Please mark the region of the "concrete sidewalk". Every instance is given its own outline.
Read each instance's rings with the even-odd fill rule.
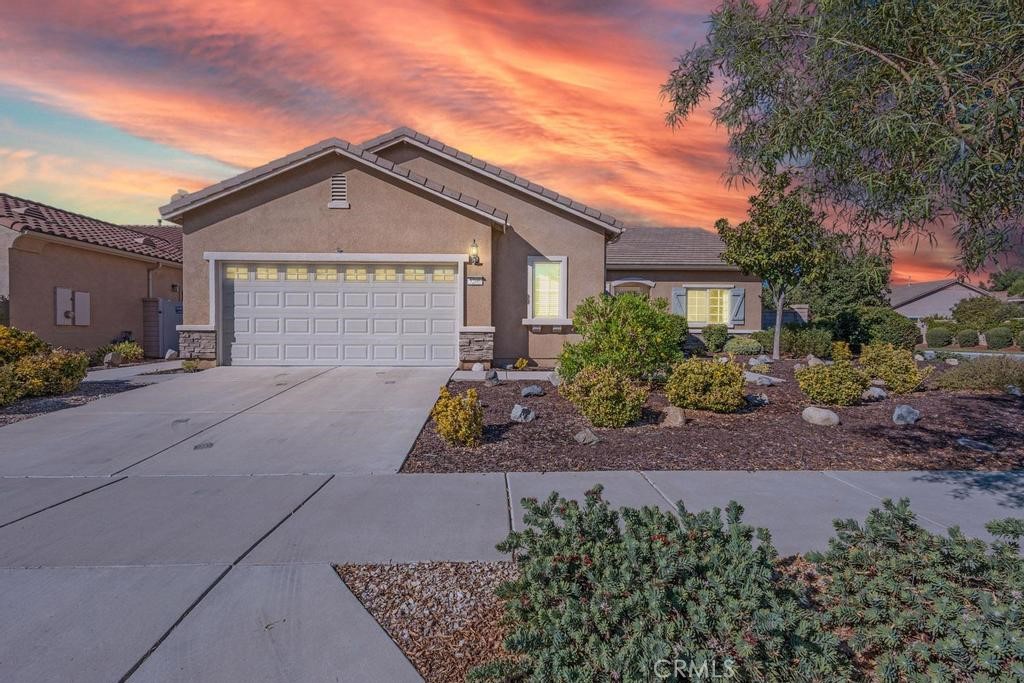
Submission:
[[[144,377],[149,373],[153,373],[180,369],[182,365],[182,360],[168,360],[166,361],[156,361],[134,365],[112,368],[100,368],[90,370],[83,382],[116,381],[140,377]],[[160,377],[156,375],[152,377]]]

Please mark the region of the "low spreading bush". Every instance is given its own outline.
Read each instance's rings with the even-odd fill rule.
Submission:
[[[998,355],[991,355],[959,363],[960,365],[938,375],[934,383],[941,388],[953,390],[982,390],[991,389],[1002,390],[1011,385],[1024,388],[1024,360]]]
[[[973,329],[963,329],[957,333],[956,337],[957,345],[962,348],[975,347],[979,345],[980,339],[978,331]]]
[[[0,366],[0,408],[9,405],[23,397],[23,386],[15,370],[14,364],[4,364]]]
[[[132,341],[125,341],[112,344],[112,351],[116,352],[120,354],[124,363],[134,363],[142,361],[144,357],[144,352],[143,348],[138,342]]]
[[[821,358],[829,358],[832,351],[832,334],[828,329],[805,326],[803,327],[783,327],[781,344],[783,353],[794,356],[814,355]]]
[[[576,406],[585,417],[596,427],[622,427],[640,419],[648,394],[648,390],[622,373],[612,368],[594,366],[586,367],[576,374],[573,379],[560,385],[559,393]]]
[[[453,445],[472,447],[478,445],[482,439],[484,414],[475,389],[469,389],[463,395],[453,394],[445,387],[441,387],[439,397],[432,410],[431,417],[435,420],[437,433],[447,442]]]
[[[985,335],[987,348],[996,350],[1008,347],[1013,344],[1013,333],[1011,329],[1007,327],[995,327],[985,331]]]
[[[722,351],[729,336],[729,330],[727,325],[721,324],[712,324],[704,327],[701,334],[706,346],[707,350],[712,353],[716,353]]]
[[[1024,331],[1021,331],[1016,337],[1016,346],[1024,351]]]
[[[49,351],[51,347],[34,333],[7,326],[0,325],[0,365],[13,362],[23,357],[43,353]]]
[[[88,369],[88,358],[86,354],[58,348],[48,353],[42,353],[23,357],[14,363],[14,372],[21,385],[22,396],[29,397],[58,395],[74,391],[85,377]]]
[[[682,361],[676,365],[665,386],[666,395],[671,404],[678,407],[719,412],[734,412],[745,404],[744,395],[744,380],[742,368],[736,364],[690,358]]]
[[[767,363],[759,363],[754,365],[750,368],[752,372],[763,374],[767,374],[771,372],[771,366]]]
[[[770,329],[756,331],[750,334],[749,337],[758,343],[762,347],[763,351],[769,353],[773,350],[774,338],[774,328],[768,328]]]
[[[926,334],[926,341],[928,346],[932,348],[943,348],[951,345],[954,338],[954,331],[946,327],[928,327]]]
[[[844,341],[833,341],[831,348],[831,358],[838,361],[843,360],[847,361],[852,360],[853,356],[849,343]]]
[[[863,346],[860,358],[861,367],[872,378],[879,378],[885,381],[887,388],[898,394],[911,392],[917,389],[932,372],[932,367],[920,368],[914,359],[911,351],[897,348],[890,344],[872,344]]]
[[[187,359],[182,362],[182,368],[183,372],[188,373],[193,373],[201,371],[202,369],[198,360],[194,359]]]
[[[862,393],[867,388],[870,379],[866,373],[848,361],[838,361],[831,365],[821,365],[805,368],[795,373],[801,390],[814,402],[842,406],[855,404],[859,401]]]
[[[668,303],[663,299],[652,300],[638,294],[627,293],[615,296],[603,295],[586,299],[573,312],[573,328],[581,337],[580,342],[565,345],[559,359],[559,369],[562,377],[568,381],[585,366],[613,367],[633,380],[649,380],[667,372],[681,356],[681,346],[688,333],[686,318],[668,313]]]
[[[737,336],[725,342],[723,349],[725,352],[737,355],[756,355],[762,353],[764,349],[760,343],[755,339],[747,337]]]

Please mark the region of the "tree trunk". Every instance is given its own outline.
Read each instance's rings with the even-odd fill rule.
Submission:
[[[774,360],[780,360],[781,333],[785,295],[786,294],[782,293],[775,299],[776,316],[773,343],[773,351],[772,356]]]

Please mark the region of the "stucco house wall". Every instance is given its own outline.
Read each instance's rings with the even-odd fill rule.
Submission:
[[[952,284],[938,291],[926,295],[920,298],[894,308],[899,313],[910,318],[917,319],[932,316],[940,316],[947,317],[951,316],[953,307],[962,300],[982,296],[976,291],[959,284]]]

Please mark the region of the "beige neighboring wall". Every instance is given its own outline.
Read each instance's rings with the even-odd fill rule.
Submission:
[[[11,326],[33,331],[49,343],[73,349],[91,350],[108,343],[123,331],[130,331],[135,339],[141,342],[143,333],[143,300],[148,294],[147,271],[154,268],[152,297],[178,299],[180,294],[172,291],[172,283],[182,287],[182,271],[180,267],[145,261],[70,243],[58,243],[35,237],[31,233],[18,236],[9,252],[11,303]],[[57,325],[55,321],[55,290],[57,286],[90,293],[90,324],[86,326]]]
[[[904,316],[916,319],[933,316],[951,317],[953,308],[962,300],[984,296],[976,291],[958,283],[954,283],[939,290],[896,307],[893,309]]]
[[[492,300],[495,362],[500,365],[524,356],[542,366],[552,365],[565,342],[578,338],[566,328],[556,333],[551,326],[543,326],[538,334],[522,323],[527,316],[527,256],[567,256],[568,297],[567,314],[570,319],[577,304],[586,297],[600,294],[604,290],[605,270],[605,230],[560,212],[542,200],[466,169],[448,159],[407,144],[399,144],[381,151],[379,155],[447,186],[453,187],[481,201],[506,211],[509,215],[507,232],[493,235]]]
[[[655,285],[651,293],[652,298],[662,298],[670,302],[673,288],[704,284],[734,286],[741,286],[745,289],[744,324],[735,326],[733,331],[756,331],[761,329],[762,309],[761,292],[763,283],[757,277],[743,275],[739,270],[725,269],[673,269],[669,270],[634,268],[617,267],[613,270],[609,268],[606,279],[610,282],[622,279],[639,279],[653,281]]]

